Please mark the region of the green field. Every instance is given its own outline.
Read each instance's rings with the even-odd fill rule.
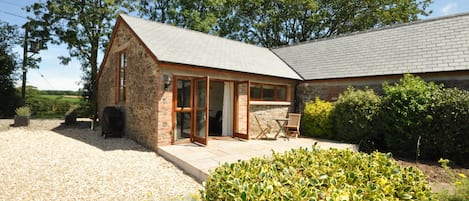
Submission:
[[[79,96],[62,95],[40,95],[40,96],[51,100],[55,100],[59,98],[64,100],[65,101],[70,102],[72,104],[78,104],[80,103],[81,97]]]

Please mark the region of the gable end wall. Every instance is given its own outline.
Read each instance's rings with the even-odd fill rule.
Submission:
[[[162,89],[160,68],[141,43],[132,33],[123,22],[118,27],[112,41],[108,55],[102,70],[102,74],[99,81],[98,110],[101,113],[106,106],[117,106],[125,113],[125,135],[143,145],[154,150],[157,150],[158,138],[158,110],[163,109],[159,107],[159,101],[163,99],[164,93]],[[123,51],[126,53],[127,61],[127,65],[125,74],[126,82],[126,102],[116,102],[116,94],[118,74],[118,63],[119,53]]]

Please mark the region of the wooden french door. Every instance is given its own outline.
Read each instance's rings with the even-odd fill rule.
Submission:
[[[202,144],[207,145],[209,128],[209,97],[209,78],[208,77],[204,78],[194,79],[194,110],[193,127],[194,129],[191,136],[191,142],[197,142]]]
[[[243,82],[239,82],[235,83],[235,114],[234,137],[238,137],[244,139],[249,139],[249,112],[250,86],[250,82],[248,81],[241,81]]]

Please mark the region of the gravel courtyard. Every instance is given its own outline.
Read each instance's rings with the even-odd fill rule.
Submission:
[[[31,125],[26,128],[16,128],[8,126],[13,123],[13,119],[0,119],[0,200],[177,200],[182,196],[197,192],[202,186],[171,163],[160,157],[151,151],[126,138],[112,138],[104,140],[100,135],[100,127],[90,132],[88,119],[80,119],[78,125],[70,126],[60,125],[64,120],[31,120]]]

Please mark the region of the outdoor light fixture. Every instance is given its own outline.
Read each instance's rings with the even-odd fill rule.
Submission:
[[[166,75],[163,75],[164,90],[168,90],[169,86],[171,85],[172,79],[170,75],[164,74]]]

